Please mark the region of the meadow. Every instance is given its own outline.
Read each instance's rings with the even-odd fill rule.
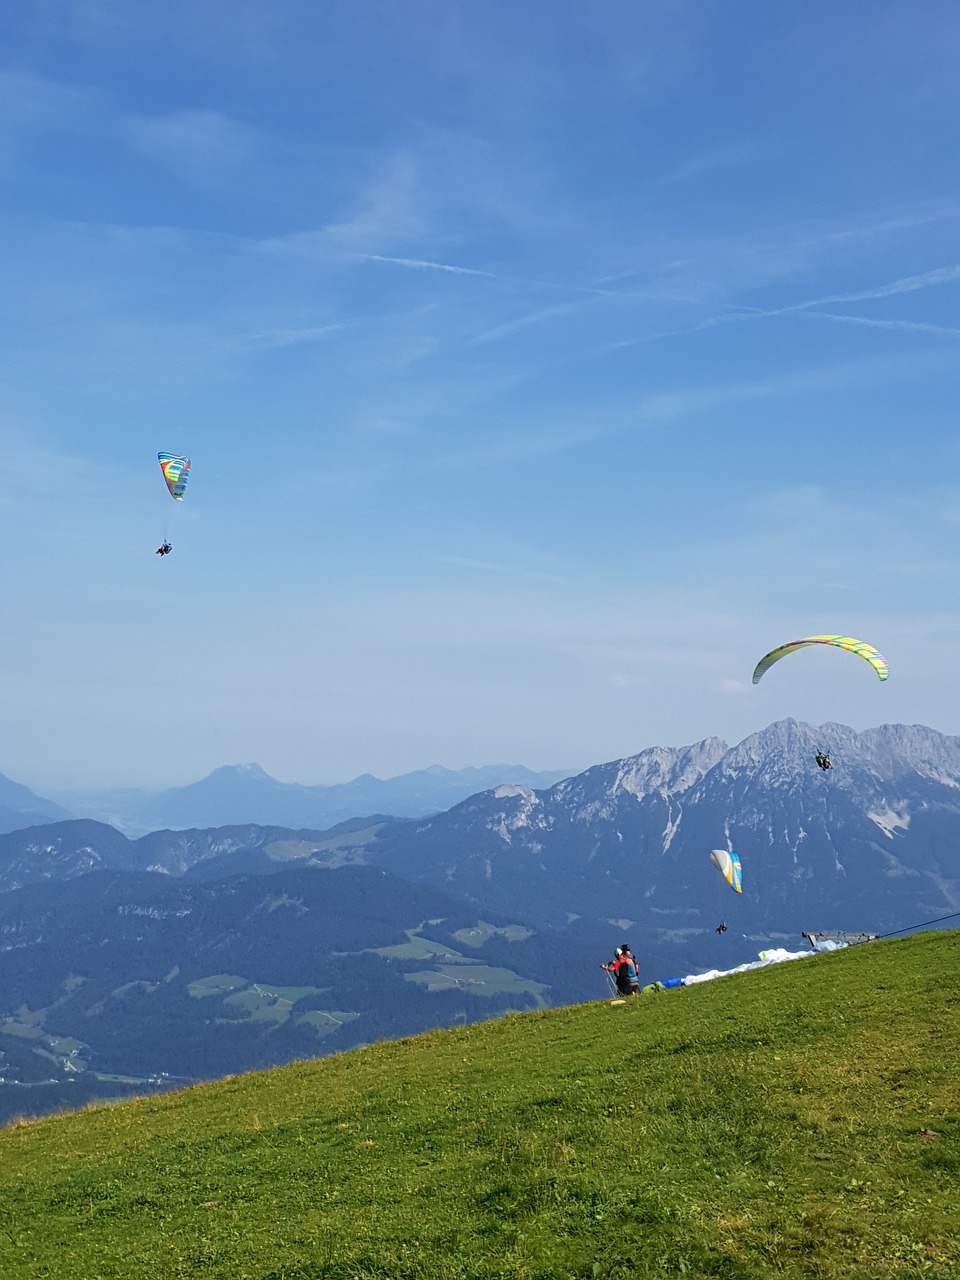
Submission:
[[[0,1132],[0,1274],[7,1280],[126,1280],[207,1277],[234,1280],[617,1280],[678,1275],[764,1280],[770,1277],[863,1280],[960,1276],[960,934],[953,932],[875,943],[614,1005],[606,1001],[520,1014],[112,1106],[15,1126]]]

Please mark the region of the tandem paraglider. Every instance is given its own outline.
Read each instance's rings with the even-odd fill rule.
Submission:
[[[720,872],[730,887],[738,894],[742,894],[742,869],[739,856],[734,852],[721,849],[710,850],[710,861]],[[714,931],[719,935],[723,935],[727,930],[727,924],[723,919]]]
[[[853,637],[829,634],[811,636],[782,645],[767,653],[756,665],[751,681],[755,686],[771,667],[785,657],[802,648],[819,645],[842,649],[863,659],[872,667],[881,681],[886,681],[889,676],[889,666],[885,659],[874,646]],[[833,767],[830,755],[820,749],[814,758],[821,772],[825,773]]]
[[[157,457],[169,495],[179,504],[183,500],[192,461],[188,457],[160,451]],[[157,549],[156,554],[162,558],[170,554],[172,547],[170,536],[171,510],[165,522],[167,526],[161,545]]]

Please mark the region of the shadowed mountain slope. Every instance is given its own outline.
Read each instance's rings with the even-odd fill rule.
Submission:
[[[53,802],[38,796],[28,788],[0,774],[0,834],[36,824],[69,819],[72,815],[68,810]]]

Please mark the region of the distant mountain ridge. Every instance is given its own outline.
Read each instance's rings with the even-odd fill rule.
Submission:
[[[684,748],[653,747],[628,758],[603,764],[539,790],[510,782],[482,791],[438,814],[422,819],[358,818],[325,830],[249,824],[150,833],[133,841],[98,823],[61,823],[0,836],[0,888],[74,877],[96,868],[154,870],[205,878],[299,864],[332,867],[355,862],[381,866],[402,877],[458,895],[481,909],[557,924],[576,915],[640,921],[649,939],[709,936],[715,913],[729,914],[741,932],[764,938],[809,928],[885,929],[946,911],[960,902],[960,740],[922,726],[884,726],[859,733],[841,725],[810,726],[786,719],[731,747],[714,737]],[[721,893],[722,882],[706,869],[711,847],[735,847],[744,862],[744,893],[734,900]],[[830,747],[835,767],[825,775],[813,759],[821,746]]]
[[[326,832],[299,831],[253,824],[181,831],[165,830],[130,839],[109,825],[82,818],[31,827],[0,835],[0,894],[45,882],[57,883],[78,878],[95,871],[156,872],[176,878],[188,874],[204,879],[250,872],[263,873],[300,865],[331,868],[368,860],[361,853],[382,825],[398,820],[375,816],[340,824]]]
[[[344,784],[310,786],[276,781],[256,763],[220,767],[196,783],[155,793],[127,790],[66,796],[74,815],[102,821],[135,836],[162,829],[185,829],[250,824],[324,830],[351,818],[374,814],[388,814],[398,817],[421,817],[443,810],[477,792],[506,782],[544,788],[566,776],[569,771],[558,770],[535,772],[522,765],[491,765],[452,770],[437,765],[383,780],[366,773]],[[58,817],[71,816],[59,808]]]
[[[68,810],[52,801],[42,798],[26,787],[0,774],[0,833],[15,830],[20,827],[47,822],[53,822],[67,819],[73,816]]]

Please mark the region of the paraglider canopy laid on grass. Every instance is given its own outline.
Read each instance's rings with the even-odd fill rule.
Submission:
[[[816,635],[782,645],[765,655],[756,666],[752,679],[753,684],[757,684],[766,671],[775,663],[792,652],[813,645],[826,645],[843,649],[864,659],[874,668],[880,680],[886,680],[890,672],[884,657],[872,646],[855,638],[839,635]]]
[[[742,893],[742,871],[739,856],[734,852],[717,849],[710,851],[710,859],[713,864],[722,874],[730,887],[738,893]]]
[[[160,452],[157,457],[168,489],[172,497],[178,501],[182,501],[189,475],[191,461],[188,457],[175,455],[165,452]]]

